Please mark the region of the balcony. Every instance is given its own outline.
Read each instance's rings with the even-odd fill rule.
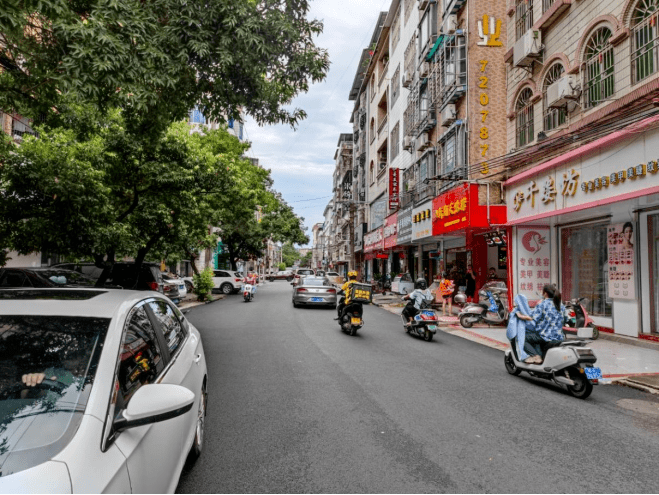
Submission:
[[[382,133],[384,129],[387,124],[388,120],[388,115],[385,115],[380,123],[378,127],[378,135],[379,137]]]
[[[386,74],[387,76],[389,62],[387,60],[387,62],[381,69],[381,70],[378,83],[378,89],[380,89],[384,80],[386,79]]]
[[[532,27],[537,30],[546,28],[553,24],[564,12],[570,8],[573,0],[543,0],[542,4],[543,6],[543,13],[541,17]]]

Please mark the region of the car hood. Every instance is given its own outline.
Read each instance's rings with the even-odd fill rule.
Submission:
[[[26,470],[21,471],[5,477],[0,478],[0,493],[72,493],[72,488],[69,471],[67,467],[63,462],[53,461],[49,461]]]

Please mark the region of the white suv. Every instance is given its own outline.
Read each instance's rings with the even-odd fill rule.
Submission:
[[[242,275],[237,272],[229,270],[213,270],[214,274],[212,279],[214,284],[213,290],[218,290],[226,295],[239,292],[241,288],[243,280]],[[192,277],[186,277],[183,279],[193,283]]]

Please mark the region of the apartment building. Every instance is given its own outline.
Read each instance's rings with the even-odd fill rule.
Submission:
[[[508,268],[513,291],[535,299],[544,282],[557,283],[565,299],[585,297],[586,308],[600,329],[630,336],[655,339],[659,336],[659,173],[656,150],[659,142],[658,2],[650,0],[509,0],[506,11],[508,39],[506,55],[507,71],[506,154],[496,161],[506,169],[507,216],[512,254]]]
[[[333,203],[330,236],[329,241],[331,246],[329,267],[345,275],[353,257],[353,247],[355,206],[353,196],[353,133],[344,133],[340,135],[334,157],[335,163],[335,168],[333,176]]]

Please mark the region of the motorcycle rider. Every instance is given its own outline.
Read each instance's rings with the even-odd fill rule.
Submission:
[[[254,297],[256,293],[257,279],[257,277],[253,270],[249,270],[248,274],[247,275],[244,280],[244,284],[250,284],[252,287],[252,297]],[[243,285],[243,289],[244,291],[244,287]]]
[[[428,288],[427,281],[423,278],[418,278],[415,282],[415,290],[402,298],[409,301],[401,313],[409,320],[405,325],[407,327],[411,326],[413,319],[420,311],[425,304],[429,305],[433,301],[433,296],[431,292]]]
[[[356,271],[352,270],[347,273],[348,280],[342,285],[341,290],[344,294],[344,295],[339,302],[338,309],[338,314],[341,315],[344,307],[350,304],[350,286],[357,283],[357,277],[358,275]]]

